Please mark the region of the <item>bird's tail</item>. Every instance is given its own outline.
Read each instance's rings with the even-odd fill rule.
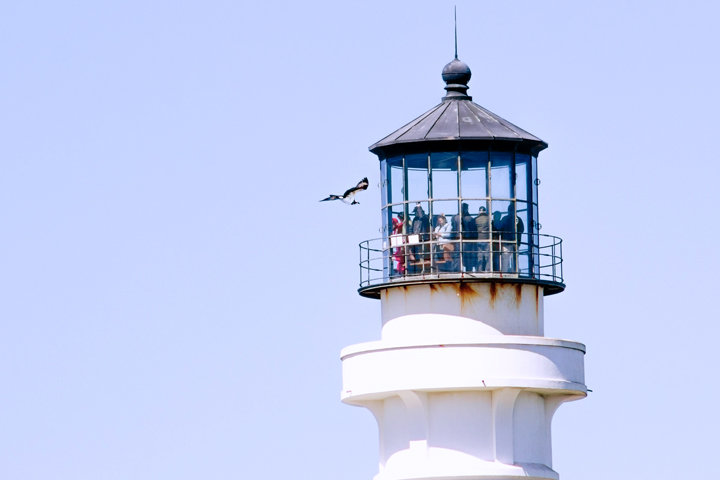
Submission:
[[[334,200],[338,200],[340,197],[336,195],[331,195],[326,198],[319,201],[322,202]]]

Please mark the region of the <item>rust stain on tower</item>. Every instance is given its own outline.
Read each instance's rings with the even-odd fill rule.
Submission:
[[[515,284],[515,301],[516,307],[520,307],[522,299],[522,292],[523,284],[517,283],[519,284]]]
[[[478,297],[478,294],[472,286],[468,283],[460,282],[457,286],[458,294],[460,298],[463,309],[467,304],[472,303],[475,298]]]
[[[497,285],[495,282],[491,282],[489,286],[489,291],[490,295],[489,304],[491,308],[494,308],[495,301],[497,296]]]

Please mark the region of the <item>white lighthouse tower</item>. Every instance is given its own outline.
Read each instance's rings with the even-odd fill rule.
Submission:
[[[382,238],[361,243],[361,296],[381,300],[382,330],[380,341],[349,346],[342,351],[344,403],[369,408],[379,426],[379,472],[374,480],[449,479],[558,479],[558,474],[552,469],[551,424],[556,409],[564,402],[584,398],[584,344],[544,337],[543,297],[563,292],[561,239],[539,233],[537,156],[548,144],[471,101],[467,93],[471,72],[467,65],[455,58],[442,71],[447,93],[440,104],[370,147],[380,160],[382,195]]]

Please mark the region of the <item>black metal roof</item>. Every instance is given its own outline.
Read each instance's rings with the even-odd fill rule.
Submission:
[[[443,79],[446,83],[447,96],[443,97],[441,103],[401,128],[369,147],[370,152],[378,154],[385,148],[392,145],[425,142],[468,140],[522,142],[531,150],[537,152],[548,147],[546,142],[473,102],[471,97],[467,95],[467,84],[471,76],[470,68],[456,58],[443,69]]]

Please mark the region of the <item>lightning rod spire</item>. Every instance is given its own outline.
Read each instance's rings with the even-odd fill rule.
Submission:
[[[455,59],[458,59],[457,48],[457,8],[455,5],[454,9],[455,17]]]

